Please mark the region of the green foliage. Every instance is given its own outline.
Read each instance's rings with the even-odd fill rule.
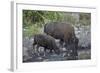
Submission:
[[[39,22],[43,22],[43,18],[42,13],[41,11],[37,11],[27,10],[23,10],[23,27],[27,27],[37,23]]]
[[[58,12],[54,11],[44,11],[30,10],[23,10],[23,35],[25,36],[29,36],[39,33],[41,33],[41,30],[46,23],[53,22],[68,22],[74,25],[78,23],[82,25],[87,25],[91,24],[91,17],[89,13],[78,13],[79,18],[76,16],[74,15],[78,15],[77,14],[69,12],[60,12],[56,11]]]
[[[90,25],[91,23],[91,14],[89,13],[80,13],[79,16],[80,16],[79,21],[80,19],[79,23],[82,25]]]
[[[28,36],[28,37],[33,36],[33,35],[39,33],[43,33],[39,30],[41,29],[43,28],[41,28],[36,25],[31,25],[33,26],[29,26],[23,29],[23,37]]]

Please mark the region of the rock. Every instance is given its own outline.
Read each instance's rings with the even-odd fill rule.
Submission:
[[[85,27],[81,26],[80,28],[75,27],[75,32],[76,36],[79,40],[79,44],[78,45],[84,48],[89,47],[89,49],[91,48],[89,46],[91,45],[91,30],[90,26],[83,26]]]

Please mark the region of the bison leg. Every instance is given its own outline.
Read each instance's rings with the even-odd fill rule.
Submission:
[[[75,46],[72,50],[72,55],[73,59],[76,59],[74,60],[78,59],[78,55],[77,48]]]
[[[35,54],[39,56],[39,45],[35,44],[33,44],[33,48],[34,54]]]
[[[39,47],[41,46],[37,45],[36,48],[36,52],[39,57],[40,55],[40,48]]]
[[[60,42],[60,44],[61,49],[64,45],[64,42],[65,41],[61,40],[60,40],[59,44]]]
[[[45,46],[44,48],[44,52],[43,57],[45,57],[47,52],[48,52],[48,50]]]
[[[50,49],[50,54],[54,52],[52,51],[54,50]]]
[[[78,54],[76,46],[75,48],[75,43],[71,43],[73,44],[69,44],[67,47],[67,53],[66,54],[68,55],[65,55],[69,58],[66,59],[71,60],[77,60],[78,58]]]

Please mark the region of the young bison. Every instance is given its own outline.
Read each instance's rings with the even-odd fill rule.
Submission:
[[[44,49],[46,53],[46,50],[50,50],[51,53],[53,49],[56,54],[59,54],[59,49],[58,46],[56,45],[55,39],[53,37],[50,36],[45,34],[36,34],[36,35],[34,35],[34,43],[33,43],[33,47],[36,45],[41,46],[41,47],[44,47]],[[33,48],[33,49],[35,49]],[[36,49],[37,49],[37,48]]]

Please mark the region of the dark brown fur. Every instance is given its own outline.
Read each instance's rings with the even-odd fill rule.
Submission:
[[[57,46],[54,38],[48,35],[44,34],[37,34],[35,35],[34,36],[34,41],[33,46],[37,44],[39,46],[41,46],[45,48],[45,50],[48,49],[52,52],[52,50],[56,51],[54,52],[58,54],[59,53],[59,49],[58,46]]]
[[[51,22],[53,23],[49,23],[44,26],[44,32],[49,35],[50,35],[55,38],[58,39],[60,39],[61,42],[65,42],[67,44],[73,41],[73,39],[75,36],[74,29],[71,24],[64,23],[58,22]]]

